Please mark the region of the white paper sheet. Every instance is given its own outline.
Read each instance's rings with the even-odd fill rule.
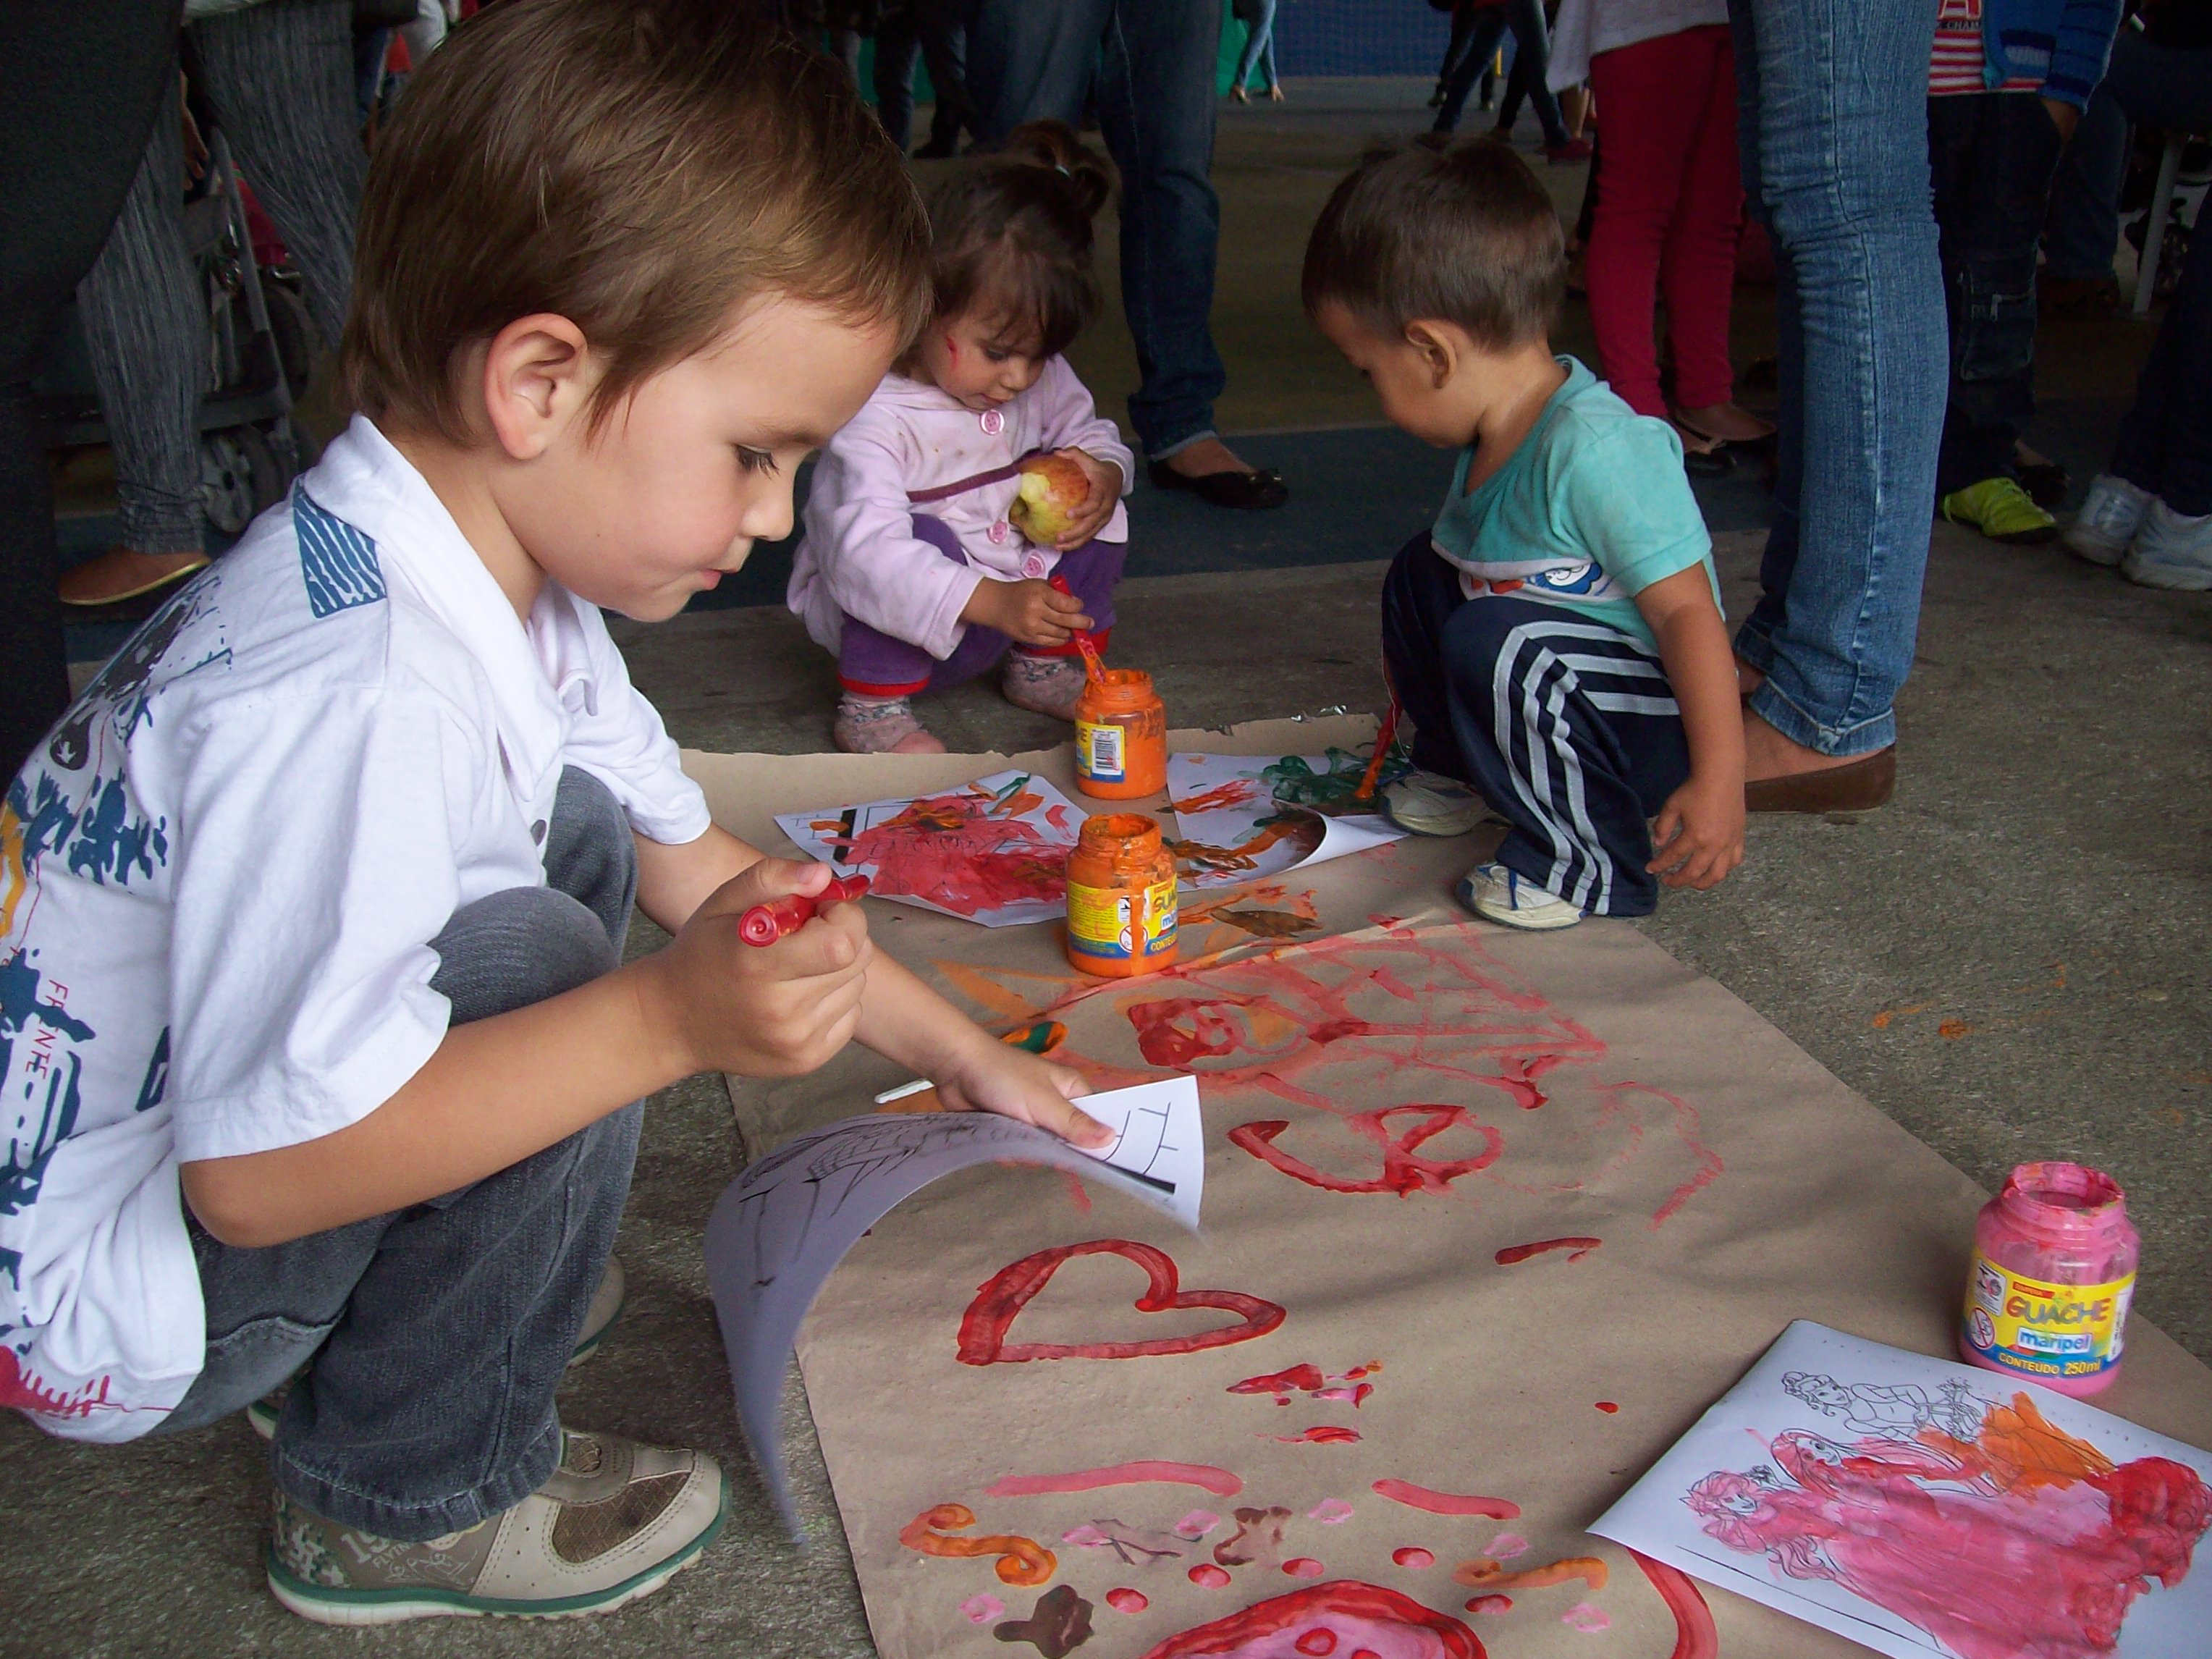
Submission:
[[[2196,1559],[2212,1517],[2212,1455],[2032,1383],[1878,1344],[1801,1320],[1589,1530],[1895,1658],[2007,1659],[2015,1654],[2063,1659],[2201,1659],[2212,1647],[2212,1563]]]
[[[1085,1111],[1116,1131],[1115,1140],[1091,1154],[1154,1188],[1174,1218],[1193,1230],[1198,1226],[1204,1174],[1203,1134],[1196,1079],[1182,1076],[1080,1098],[1078,1103]]]
[[[1006,770],[939,793],[776,816],[775,822],[805,853],[842,872],[867,874],[872,895],[996,927],[1056,918],[1065,915],[1065,865],[1086,814],[1051,783],[1030,771]]]
[[[1330,754],[1279,757],[1184,753],[1170,755],[1167,778],[1182,883],[1191,889],[1226,886],[1310,866],[1401,838],[1401,834],[1377,814],[1346,812],[1342,799],[1357,783],[1365,760],[1339,750]]]

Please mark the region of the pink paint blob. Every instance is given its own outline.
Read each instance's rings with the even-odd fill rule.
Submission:
[[[1356,1443],[1362,1438],[1358,1431],[1336,1425],[1315,1425],[1294,1436],[1264,1436],[1259,1437],[1285,1443],[1335,1444]]]
[[[1462,1495],[1441,1492],[1394,1478],[1373,1481],[1371,1490],[1394,1501],[1432,1514],[1453,1516],[1475,1515],[1498,1520],[1517,1519],[1522,1512],[1519,1506],[1510,1500],[1478,1495]]]
[[[998,1597],[986,1594],[977,1594],[959,1603],[959,1610],[971,1623],[981,1626],[1002,1618],[1006,1612],[1006,1606]]]
[[[1194,1540],[1203,1538],[1220,1524],[1220,1516],[1210,1511],[1194,1510],[1177,1521],[1172,1529],[1177,1535]]]
[[[1586,1601],[1575,1605],[1561,1616],[1561,1622],[1586,1633],[1596,1633],[1610,1628],[1612,1622],[1609,1616]]]
[[[1595,1409],[1607,1414],[1617,1414],[1620,1408],[1617,1402],[1607,1401],[1600,1401],[1595,1403]]]
[[[1434,1565],[1436,1557],[1431,1550],[1417,1546],[1401,1547],[1393,1552],[1392,1559],[1398,1566],[1411,1570],[1425,1570]]]
[[[1465,1603],[1465,1610],[1478,1614],[1498,1614],[1510,1611],[1513,1605],[1511,1597],[1500,1594],[1492,1594],[1474,1597]]]
[[[1231,1575],[1219,1566],[1208,1563],[1194,1566],[1188,1571],[1187,1577],[1192,1583],[1204,1589],[1218,1589],[1224,1587],[1231,1583]]]
[[[1108,1606],[1115,1611],[1132,1615],[1143,1613],[1149,1607],[1149,1599],[1145,1594],[1133,1588],[1121,1587],[1108,1590],[1104,1598]]]
[[[1524,1537],[1512,1533],[1500,1533],[1483,1553],[1491,1558],[1501,1561],[1511,1559],[1528,1553],[1530,1547],[1529,1541]]]
[[[1234,1496],[1243,1490],[1241,1477],[1218,1467],[1158,1461],[1140,1461],[1060,1474],[1005,1477],[987,1489],[988,1496],[1005,1498],[1070,1493],[1115,1485],[1153,1483],[1190,1484],[1222,1497]]]
[[[1340,1524],[1352,1518],[1354,1512],[1353,1507],[1343,1500],[1331,1498],[1322,1500],[1307,1513],[1310,1518],[1328,1525]]]
[[[1093,1524],[1085,1522],[1062,1534],[1060,1541],[1080,1547],[1105,1547],[1111,1541],[1107,1535]]]
[[[1325,1571],[1324,1564],[1318,1559],[1308,1557],[1294,1557],[1282,1563],[1281,1571],[1290,1576],[1300,1578],[1313,1578],[1321,1577]]]

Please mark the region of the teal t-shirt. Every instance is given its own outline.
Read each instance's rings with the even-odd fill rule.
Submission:
[[[1702,562],[1720,606],[1707,530],[1684,472],[1680,440],[1665,421],[1638,415],[1578,360],[1562,356],[1567,375],[1530,432],[1501,468],[1470,495],[1465,487],[1474,449],[1460,453],[1449,496],[1432,526],[1432,545],[1461,572],[1462,591],[1472,599],[1498,594],[1559,605],[1604,622],[1656,653],[1656,640],[1633,601],[1644,587]]]

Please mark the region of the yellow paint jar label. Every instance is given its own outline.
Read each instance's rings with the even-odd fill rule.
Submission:
[[[1158,954],[1176,943],[1178,919],[1176,883],[1170,878],[1139,890],[1093,889],[1070,884],[1066,890],[1069,948],[1079,953],[1097,958],[1127,960]]]
[[[1978,1255],[1971,1276],[1964,1325],[1967,1344],[1989,1364],[2025,1376],[2042,1379],[2091,1377],[2118,1365],[2123,1355],[2124,1328],[2136,1275],[2091,1285],[2060,1285],[2025,1277]]]
[[[1095,782],[1118,783],[1126,781],[1126,731],[1121,725],[1078,720],[1076,726],[1076,758],[1079,775]]]

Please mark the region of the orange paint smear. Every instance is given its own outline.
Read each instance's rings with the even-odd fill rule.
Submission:
[[[1428,1513],[1451,1516],[1479,1516],[1498,1520],[1512,1520],[1522,1514],[1519,1506],[1510,1500],[1478,1495],[1460,1495],[1441,1492],[1396,1479],[1383,1479],[1372,1483],[1371,1489],[1379,1495]]]
[[[1565,1558],[1539,1567],[1509,1573],[1498,1562],[1485,1557],[1462,1563],[1453,1572],[1454,1582],[1472,1587],[1496,1589],[1541,1588],[1578,1578],[1583,1580],[1593,1592],[1604,1589],[1609,1572],[1605,1564],[1595,1557]]]
[[[1720,1649],[1715,1620],[1695,1582],[1677,1569],[1632,1550],[1629,1553],[1666,1602],[1676,1622],[1677,1641],[1668,1659],[1718,1659]]]
[[[901,1543],[924,1554],[943,1558],[998,1557],[995,1571],[1001,1581],[1012,1586],[1034,1587],[1048,1582],[1057,1569],[1054,1553],[1025,1536],[1002,1534],[957,1539],[942,1535],[945,1531],[959,1531],[977,1524],[974,1513],[964,1505],[947,1503],[924,1511],[899,1531]]]
[[[1565,1249],[1571,1252],[1567,1258],[1570,1262],[1580,1261],[1601,1246],[1601,1239],[1586,1237],[1566,1237],[1503,1249],[1496,1252],[1494,1258],[1498,1266],[1515,1265],[1547,1252]]]
[[[1237,1474],[1218,1467],[1158,1461],[1139,1461],[1060,1474],[1005,1477],[986,1490],[989,1497],[1007,1498],[1070,1493],[1112,1486],[1149,1483],[1190,1484],[1224,1498],[1241,1493],[1243,1483]]]

